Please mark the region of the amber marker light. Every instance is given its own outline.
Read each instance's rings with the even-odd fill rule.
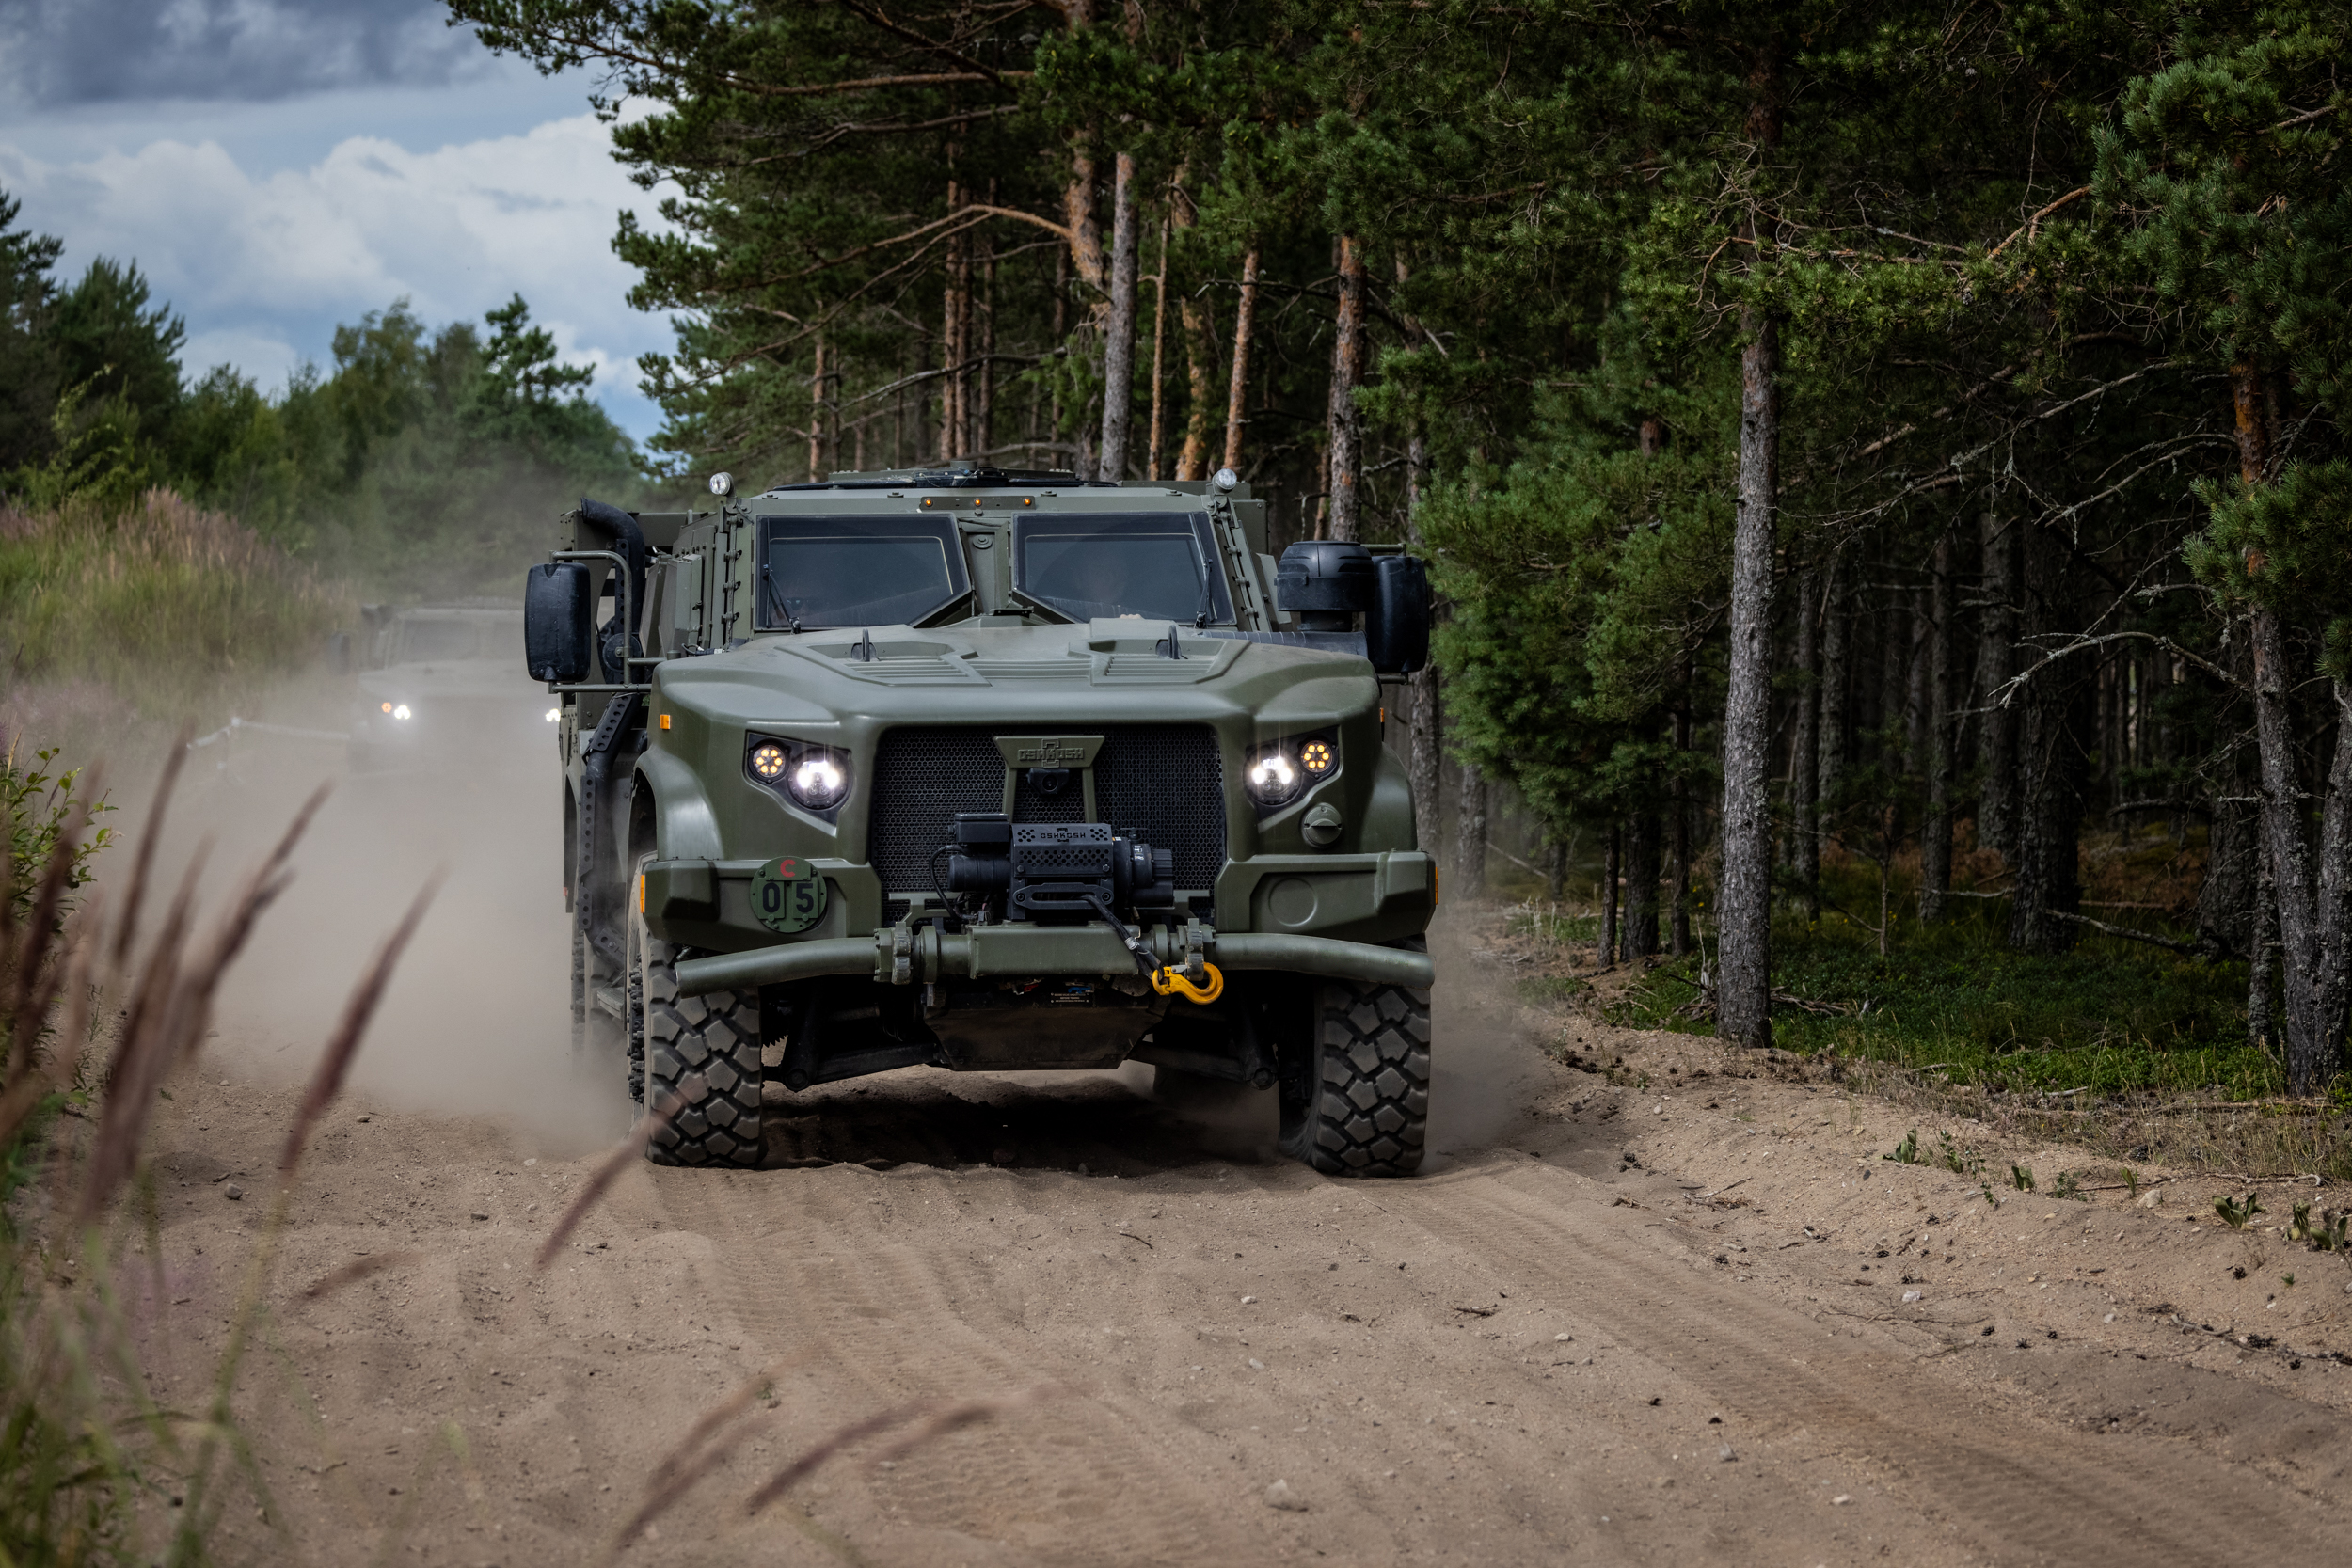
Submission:
[[[1299,749],[1298,758],[1300,767],[1311,777],[1321,777],[1327,774],[1335,765],[1335,756],[1330,744],[1321,740],[1310,740]]]
[[[772,744],[765,744],[755,750],[750,760],[754,772],[764,781],[772,781],[781,777],[787,765],[787,755],[782,747]]]

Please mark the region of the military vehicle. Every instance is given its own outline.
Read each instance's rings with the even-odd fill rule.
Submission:
[[[351,767],[363,772],[460,762],[475,766],[535,753],[553,723],[551,706],[528,680],[515,673],[514,657],[523,645],[523,610],[517,601],[480,598],[398,610],[384,606],[367,606],[348,750]]]
[[[1406,770],[1383,745],[1383,676],[1403,676],[1425,657],[1430,599],[1422,562],[1391,549],[1314,541],[1266,553],[1264,507],[1229,469],[1206,483],[1081,482],[1070,473],[963,467],[837,475],[740,497],[717,474],[715,513],[633,514],[589,500],[563,516],[561,546],[526,582],[527,664],[558,699],[576,1040],[618,1071],[654,1118],[646,1152],[660,1164],[751,1166],[762,1159],[764,1104],[838,1080],[921,1064],[958,1070],[1113,1069],[1131,1059],[1194,1081],[1277,1094],[1283,1151],[1332,1175],[1408,1175],[1422,1159],[1430,1083],[1429,924],[1438,897],[1436,865],[1419,847]]]

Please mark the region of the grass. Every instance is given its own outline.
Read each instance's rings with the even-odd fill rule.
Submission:
[[[2231,1101],[2275,1098],[2284,1090],[2283,1065],[2246,1035],[2247,967],[2243,962],[2196,958],[2094,933],[2069,953],[2018,954],[2006,943],[2007,901],[1969,899],[1936,925],[1899,923],[1887,957],[1879,957],[1875,932],[1832,912],[1813,921],[1798,910],[1782,912],[1773,929],[1774,1040],[1781,1048],[1808,1055],[1829,1053],[1939,1074],[1945,1083],[2000,1094],[2073,1093],[2101,1097],[2198,1093]],[[1628,991],[1615,1021],[1648,1028],[1711,1029],[1711,1021],[1691,1015],[1699,959],[1695,954],[1657,968]],[[2149,930],[2181,940],[2188,931],[2137,911]],[[1829,894],[1858,892],[1833,875]]]
[[[2245,962],[2196,957],[2091,931],[2065,954],[2021,955],[2007,944],[2008,900],[1996,896],[1953,898],[1947,918],[1929,926],[1916,917],[1916,855],[1894,862],[1886,955],[1879,954],[1877,865],[1832,851],[1824,856],[1821,916],[1786,901],[1773,924],[1774,1041],[1779,1047],[1921,1110],[1989,1120],[2003,1131],[2079,1144],[2122,1163],[2153,1161],[2232,1173],[2313,1172],[2352,1180],[2352,1072],[2319,1101],[2287,1101],[2283,1064],[2269,1043],[2249,1039],[2246,1020],[2249,970]],[[2179,845],[2155,825],[2142,830],[2085,834],[2081,868],[2089,911],[2118,925],[2185,942],[2202,869],[2201,829]],[[1701,983],[1714,951],[1712,933],[1701,929],[1702,951],[1637,970],[1605,1012],[1608,1022],[1629,1027],[1711,1033],[1712,1011]],[[1598,937],[1594,920],[1532,899],[1506,911],[1506,930],[1588,950]],[[1961,854],[1961,887],[1997,889],[1997,856]],[[1912,1158],[1961,1166],[1976,1156],[1912,1145]]]
[[[196,507],[168,491],[151,491],[127,510],[113,510],[85,499],[36,514],[0,507],[0,658],[5,658],[5,684],[84,689],[149,716],[212,717],[220,693],[296,669],[319,655],[328,631],[356,618],[347,592],[323,579],[229,516]]]

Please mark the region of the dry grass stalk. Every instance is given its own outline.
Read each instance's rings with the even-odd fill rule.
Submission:
[[[86,1225],[95,1220],[134,1168],[162,1081],[176,1054],[176,1032],[183,1019],[187,936],[192,921],[195,894],[205,858],[201,851],[189,866],[145,963],[109,1067],[97,1139],[86,1169],[77,1222]]]
[[[646,1481],[639,1507],[608,1544],[606,1561],[624,1549],[688,1493],[733,1449],[719,1443],[720,1436],[757,1401],[771,1393],[777,1378],[812,1354],[807,1351],[766,1367],[719,1403],[706,1411],[660,1460]],[[757,1423],[736,1433],[739,1438],[765,1423]]]
[[[63,986],[68,1001],[68,1016],[56,1051],[45,1067],[37,1062],[0,1096],[0,1148],[10,1142],[30,1114],[47,1095],[72,1084],[88,1028],[94,953],[102,942],[97,934],[102,925],[100,897],[95,894],[79,913],[64,940]]]
[[[172,800],[189,749],[194,728],[183,721],[167,756],[166,764],[134,863],[122,916],[119,924],[113,954],[113,964],[119,972],[127,966],[135,942],[146,887],[167,808]]]
[[[950,1432],[997,1417],[1052,1396],[1051,1389],[1036,1389],[1005,1398],[960,1402],[931,1399],[909,1402],[838,1428],[775,1473],[744,1499],[745,1514],[755,1514],[783,1496],[794,1484],[851,1446],[866,1438],[913,1421],[914,1429],[876,1456],[876,1462],[894,1460]]]
[[[608,1154],[552,1228],[534,1259],[534,1269],[544,1270],[558,1253],[566,1239],[624,1171],[641,1158],[651,1138],[667,1126],[685,1102],[684,1095],[672,1094],[643,1117],[628,1136]],[[699,1080],[691,1075],[680,1086],[690,1090]]]
[[[24,927],[16,935],[11,1006],[12,1033],[5,1078],[12,1085],[30,1069],[39,1024],[55,999],[59,969],[47,961],[58,933],[59,912],[71,885],[75,860],[91,816],[87,801],[103,789],[103,772],[94,766],[57,832]]]
[[[306,1298],[318,1299],[379,1274],[417,1262],[423,1255],[412,1249],[357,1258],[326,1274],[305,1288],[302,1293]]]
[[[341,1090],[359,1044],[399,958],[438,890],[442,878],[437,871],[419,893],[400,924],[380,946],[373,963],[349,997],[342,1016],[321,1058],[292,1125],[279,1164],[282,1181],[291,1182],[313,1127]]]

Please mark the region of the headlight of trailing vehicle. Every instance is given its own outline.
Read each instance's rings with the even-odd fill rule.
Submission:
[[[850,791],[851,773],[848,752],[818,744],[754,735],[747,739],[746,770],[755,782],[779,792],[803,809],[820,815],[830,815],[841,805]]]
[[[1279,808],[1294,800],[1309,786],[1335,773],[1338,764],[1335,743],[1327,736],[1310,736],[1263,748],[1249,759],[1244,773],[1245,789],[1254,802],[1263,808]]]

